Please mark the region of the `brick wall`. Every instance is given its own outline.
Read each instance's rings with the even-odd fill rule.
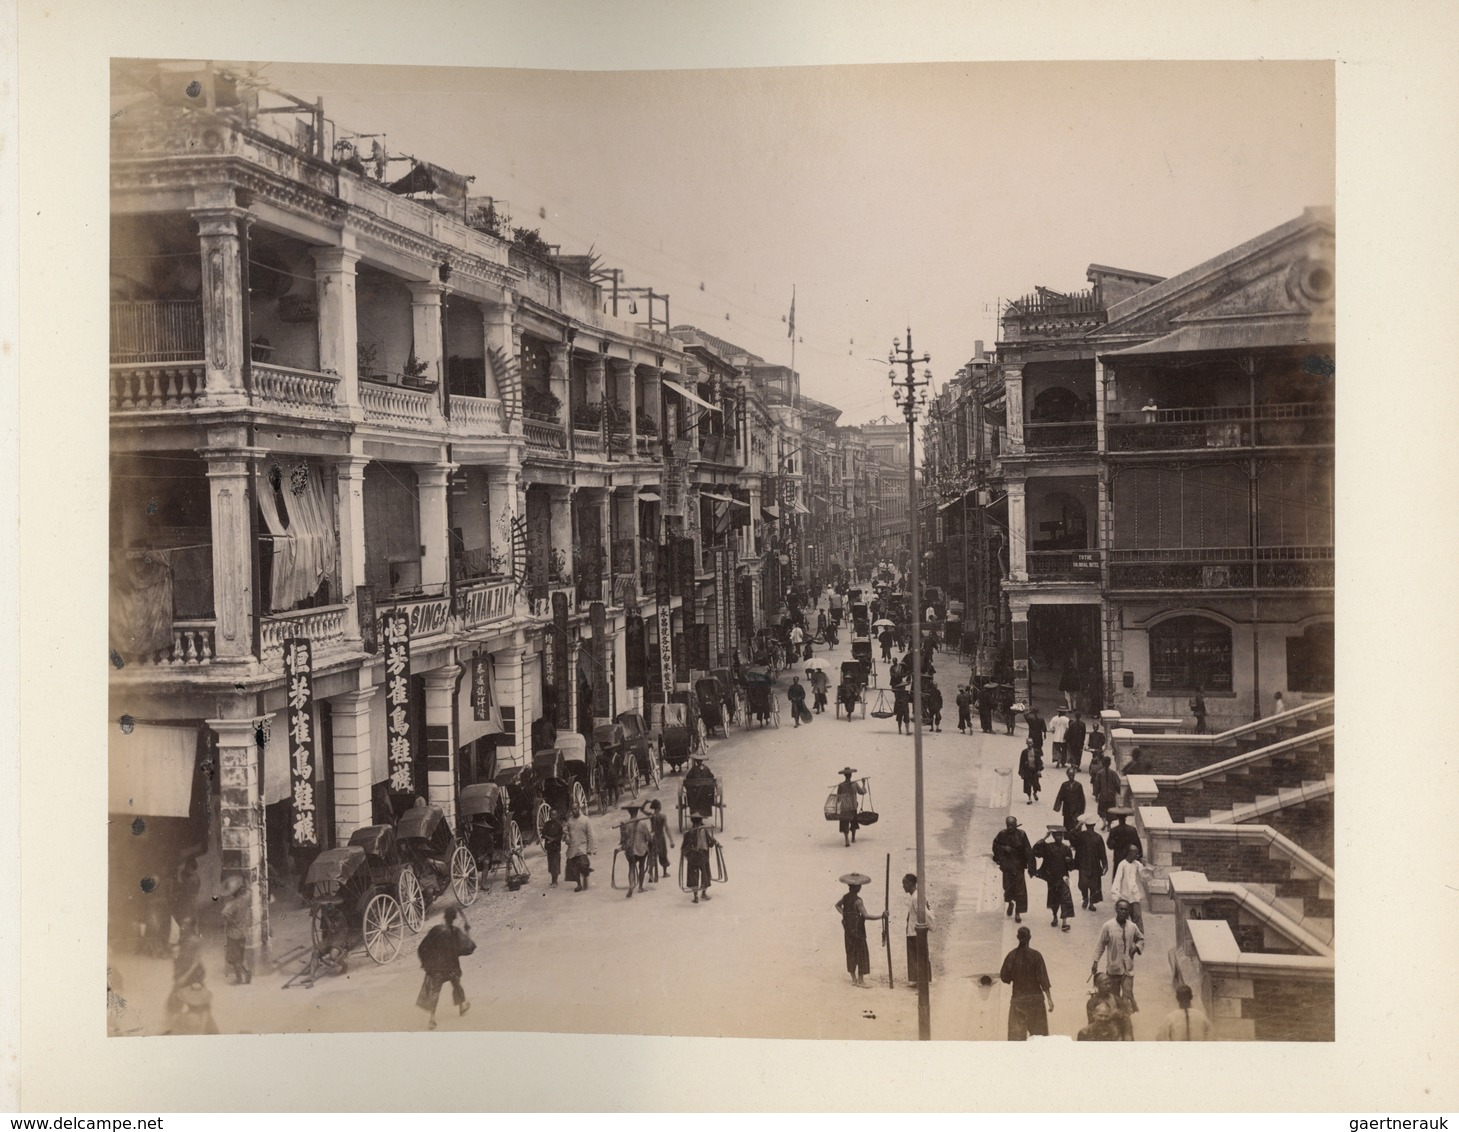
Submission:
[[[1329,866],[1334,866],[1334,807],[1331,800],[1327,799],[1277,811],[1255,819],[1254,824],[1269,825]]]
[[[1247,1000],[1243,1014],[1254,1022],[1254,1039],[1260,1041],[1333,1041],[1335,1037],[1335,1011],[1334,988],[1332,983],[1293,982],[1274,978],[1254,978],[1252,999]]]
[[[1190,838],[1181,842],[1181,850],[1171,854],[1170,871],[1183,870],[1204,873],[1209,880],[1269,886],[1277,897],[1301,899],[1305,915],[1328,918],[1334,915],[1332,898],[1321,897],[1319,882],[1315,879],[1291,878],[1289,861],[1283,857],[1273,858],[1266,843],[1239,840],[1233,836],[1228,838]],[[1204,918],[1223,918],[1231,924],[1233,933],[1247,950],[1263,950],[1260,945],[1248,946],[1237,926],[1236,905],[1233,901],[1228,907],[1222,901],[1209,901],[1203,906],[1210,910]]]
[[[1254,802],[1259,795],[1275,795],[1279,789],[1298,786],[1307,781],[1321,780],[1332,771],[1333,754],[1331,744],[1320,745],[1292,752],[1251,766],[1244,771],[1225,774],[1220,780],[1208,779],[1184,787],[1161,783],[1158,804],[1165,807],[1175,821],[1206,821],[1212,811],[1229,809],[1238,804]]]

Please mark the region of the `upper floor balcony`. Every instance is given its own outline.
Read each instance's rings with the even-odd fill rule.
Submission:
[[[1308,446],[1329,446],[1334,443],[1335,405],[1330,402],[1300,402],[1251,405],[1128,409],[1111,414],[1107,427],[1109,452],[1115,453]]]
[[[1025,452],[1061,451],[1094,451],[1097,441],[1096,422],[1091,419],[1078,421],[1043,422],[1035,421],[1025,422],[1023,426]]]
[[[1111,590],[1294,590],[1331,589],[1334,585],[1334,548],[1330,546],[1113,549],[1109,552]]]

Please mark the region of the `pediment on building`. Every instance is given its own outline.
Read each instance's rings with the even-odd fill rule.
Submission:
[[[1311,341],[1329,335],[1334,311],[1335,275],[1335,235],[1331,216],[1323,210],[1308,210],[1302,217],[1149,288],[1109,309],[1109,322],[1097,338],[1146,339],[1164,336],[1186,327],[1222,328],[1238,333],[1241,327],[1259,324],[1268,328],[1289,324],[1295,340]]]

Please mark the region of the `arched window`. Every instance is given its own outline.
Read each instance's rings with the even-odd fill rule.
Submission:
[[[1334,689],[1334,625],[1329,622],[1315,624],[1305,629],[1301,636],[1288,637],[1286,641],[1287,661],[1287,688],[1295,692],[1331,693]]]
[[[1209,692],[1232,691],[1232,645],[1230,628],[1214,620],[1198,616],[1182,616],[1163,621],[1149,630],[1151,690],[1183,692],[1199,688]]]

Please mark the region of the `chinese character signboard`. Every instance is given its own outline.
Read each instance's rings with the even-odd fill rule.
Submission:
[[[674,688],[674,673],[671,613],[668,601],[659,602],[657,613],[658,621],[658,642],[661,678],[665,702],[669,702]]]
[[[356,602],[358,626],[361,638],[362,651],[373,656],[378,649],[377,614],[375,598],[373,590],[367,586],[356,587]]]
[[[607,645],[608,641],[605,604],[601,602],[592,602],[589,608],[589,620],[591,627],[591,637],[589,643],[589,653],[592,660],[591,668],[593,700],[600,715],[612,718],[612,682],[609,678]]]
[[[410,716],[410,618],[403,612],[391,612],[384,617],[388,765],[391,793],[412,793],[415,787],[413,777],[414,760],[413,739]]]
[[[284,643],[285,683],[287,694],[287,715],[293,821],[292,842],[295,847],[316,847],[319,843],[316,804],[314,794],[315,738],[312,733],[313,719],[312,654],[308,638],[288,638]]]
[[[474,720],[478,722],[491,722],[491,659],[489,655],[479,655],[471,658],[471,698]]]
[[[728,614],[728,590],[730,582],[730,571],[729,548],[722,545],[715,554],[715,573],[716,633],[720,664],[728,664],[730,625]]]
[[[726,663],[732,662],[738,650],[739,636],[738,585],[736,551],[732,546],[726,549],[725,605]]]

